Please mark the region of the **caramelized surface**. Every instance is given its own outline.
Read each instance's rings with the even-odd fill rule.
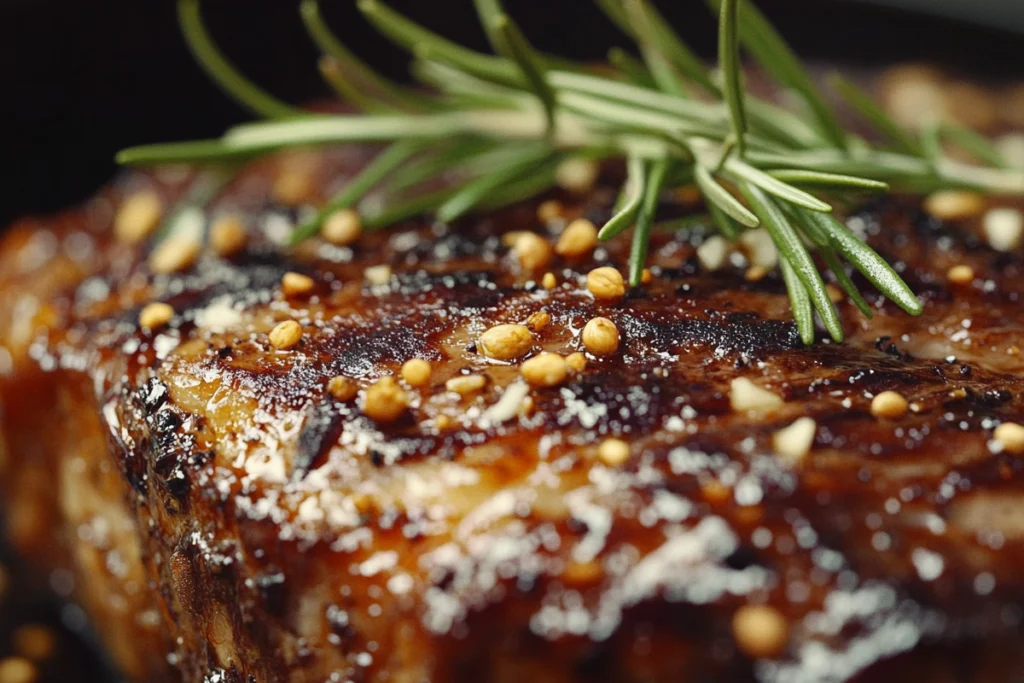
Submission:
[[[342,248],[311,240],[288,255],[268,243],[295,215],[268,198],[276,164],[246,170],[207,210],[241,212],[254,238],[233,262],[206,255],[185,275],[151,276],[145,250],[115,243],[109,233],[113,208],[125,193],[152,185],[171,203],[188,181],[132,176],[81,211],[47,223],[27,221],[7,234],[0,252],[0,367],[8,534],[23,551],[45,565],[74,567],[83,600],[126,670],[139,681],[182,673],[185,681],[748,681],[906,680],[908,671],[931,680],[1010,681],[1020,669],[1024,547],[1024,460],[992,447],[992,431],[1002,421],[1023,422],[1024,258],[987,248],[974,221],[946,225],[921,213],[917,199],[882,200],[853,211],[848,223],[899,268],[926,305],[918,319],[871,294],[874,320],[840,302],[848,341],[803,347],[792,324],[784,286],[776,274],[748,283],[741,258],[718,272],[705,272],[694,254],[704,234],[699,224],[657,234],[651,246],[653,281],[614,305],[599,303],[586,291],[585,275],[598,264],[624,267],[628,244],[617,240],[583,259],[551,261],[557,287],[539,286],[542,272],[524,272],[499,236],[524,229],[554,240],[566,220],[541,224],[532,205],[450,227],[414,222]],[[551,315],[530,353],[581,351],[580,330],[595,315],[610,318],[620,330],[621,346],[553,388],[520,390],[518,363],[489,360],[474,345],[481,332],[498,323],[521,323],[541,309]],[[361,413],[364,388],[413,357],[433,363],[430,386],[409,390],[412,406],[396,423],[378,424]],[[783,652],[756,661],[733,640],[733,614],[748,604],[768,604],[783,615],[788,633]],[[775,455],[772,436],[802,415],[817,422],[812,450],[799,462]],[[786,401],[776,411],[739,413],[730,408],[730,382],[745,377]],[[360,161],[352,153],[310,160],[316,192],[330,193]],[[615,197],[611,184],[581,198],[565,197],[565,217],[605,218]],[[873,395],[895,389],[912,404],[905,418],[881,421],[869,413]],[[172,326],[152,333],[136,325],[140,307],[158,299],[175,307]],[[300,322],[304,336],[292,350],[274,350],[266,334],[287,318]],[[288,270],[307,274],[317,283],[310,297],[284,298],[279,281]],[[596,447],[612,435],[628,442],[631,456],[621,467],[602,464]],[[467,372],[486,376],[485,388],[465,397],[444,390],[446,380]],[[360,384],[360,398],[341,403],[327,393],[328,380],[340,374]],[[977,275],[970,285],[948,285],[946,271],[969,263]],[[369,284],[364,271],[386,263],[392,270],[386,284]],[[111,534],[82,535],[98,519]],[[665,212],[686,215],[700,208],[676,205]]]

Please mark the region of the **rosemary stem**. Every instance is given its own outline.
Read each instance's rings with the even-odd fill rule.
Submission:
[[[629,281],[631,287],[639,287],[642,282],[643,272],[646,262],[651,230],[653,225],[660,195],[669,167],[668,159],[657,160],[652,165],[645,184],[644,193],[633,235],[629,260]]]
[[[177,5],[179,22],[189,47],[195,57],[205,68],[214,81],[237,101],[258,115],[267,118],[289,118],[306,115],[303,111],[273,97],[248,80],[220,53],[204,27],[200,13],[199,0],[179,0]]]

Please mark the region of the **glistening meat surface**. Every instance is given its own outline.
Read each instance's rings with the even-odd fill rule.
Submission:
[[[7,538],[40,568],[72,570],[75,590],[121,667],[135,680],[270,681],[770,681],[1015,681],[1023,669],[1024,462],[993,439],[1000,422],[1024,422],[1022,362],[1024,259],[988,248],[974,219],[947,225],[922,213],[918,199],[885,200],[854,211],[849,223],[900,270],[925,303],[924,315],[914,319],[872,295],[873,321],[841,302],[847,342],[802,347],[791,321],[784,285],[774,272],[750,282],[739,256],[712,273],[698,263],[699,225],[657,233],[652,244],[652,282],[615,303],[598,302],[586,289],[586,273],[599,265],[624,265],[628,243],[617,241],[573,260],[555,256],[538,271],[526,271],[501,236],[511,230],[531,231],[550,241],[576,216],[606,217],[615,195],[611,185],[565,201],[563,214],[544,224],[531,204],[447,228],[416,221],[343,248],[312,240],[288,254],[268,243],[295,214],[269,199],[276,174],[289,167],[276,161],[250,167],[212,202],[206,215],[233,212],[249,226],[249,247],[231,260],[205,253],[186,272],[154,276],[146,262],[149,247],[116,242],[112,216],[127,194],[152,188],[170,207],[188,180],[132,175],[78,212],[13,226],[0,246],[1,448]],[[615,322],[620,346],[546,389],[522,384],[519,361],[494,361],[478,349],[479,335],[496,324],[523,323],[541,310],[551,319],[535,330],[528,354],[584,352],[579,332],[596,315]],[[400,386],[410,406],[392,422],[364,415],[367,388],[414,357],[432,363],[427,387]],[[304,159],[316,202],[361,162],[348,154]],[[802,416],[815,421],[811,450],[782,456],[775,435]],[[778,404],[749,412],[733,408],[741,377],[779,397]],[[871,414],[872,396],[893,389],[910,403],[906,415],[886,420]],[[175,315],[167,326],[140,328],[139,311],[153,300],[171,304]],[[302,338],[287,351],[272,347],[267,334],[284,319],[298,322]],[[285,297],[280,280],[290,270],[313,278],[313,291]],[[483,385],[463,395],[446,389],[446,381],[464,374],[483,375]],[[340,401],[327,387],[339,375],[360,388],[357,397]],[[625,462],[600,453],[608,437],[627,442]],[[967,264],[975,271],[971,283],[948,283],[949,267]]]

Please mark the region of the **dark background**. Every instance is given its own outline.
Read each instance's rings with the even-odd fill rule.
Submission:
[[[170,0],[0,0],[0,143],[5,171],[0,176],[0,227],[19,214],[52,211],[85,198],[116,172],[111,158],[116,150],[130,144],[216,135],[247,114],[219,93],[194,64],[178,34],[174,3]],[[979,73],[1024,76],[1024,41],[1019,35],[837,0],[758,0],[758,4],[777,24],[804,57],[872,66],[907,60],[937,61]],[[255,80],[286,100],[299,102],[327,93],[315,70],[315,54],[298,17],[296,0],[208,0],[204,6],[209,28],[230,58]],[[541,48],[579,58],[600,59],[608,46],[629,44],[586,0],[506,0],[506,6]],[[336,32],[355,50],[389,74],[402,75],[406,57],[371,30],[359,17],[352,0],[323,0],[324,10]],[[471,0],[391,0],[391,5],[443,33],[483,49],[485,43],[476,24]],[[714,50],[715,26],[702,0],[660,0],[657,4],[697,49],[709,57]]]

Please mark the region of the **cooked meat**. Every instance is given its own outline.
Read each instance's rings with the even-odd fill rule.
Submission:
[[[849,219],[921,294],[925,314],[915,319],[876,296],[872,321],[843,301],[846,343],[800,344],[780,277],[749,272],[740,252],[710,272],[695,254],[705,235],[697,206],[665,206],[665,214],[694,217],[654,236],[650,283],[617,301],[591,295],[586,274],[600,265],[624,266],[628,244],[619,240],[572,257],[546,253],[569,220],[606,217],[615,198],[612,184],[563,201],[561,215],[543,223],[533,203],[451,227],[414,221],[343,248],[314,239],[289,252],[269,245],[296,217],[270,190],[296,162],[253,164],[206,208],[207,217],[241,216],[250,238],[244,251],[226,260],[206,251],[179,273],[153,275],[147,258],[153,247],[115,240],[113,217],[128,195],[154,190],[168,211],[190,182],[179,175],[131,175],[80,210],[47,221],[25,220],[7,232],[0,247],[0,456],[7,536],[26,558],[75,582],[53,582],[83,605],[125,673],[137,681],[643,682],[719,681],[1021,681],[1024,647],[1024,464],[1007,423],[1023,423],[1024,257],[990,249],[975,218],[948,224],[922,213],[919,198],[895,198],[863,206]],[[316,204],[361,162],[352,151],[300,159]],[[581,331],[593,317],[608,318],[619,333],[617,349],[602,322],[585,350]],[[970,265],[974,277],[946,280],[953,265]],[[537,270],[523,270],[515,249],[533,256]],[[540,235],[508,246],[510,230]]]

